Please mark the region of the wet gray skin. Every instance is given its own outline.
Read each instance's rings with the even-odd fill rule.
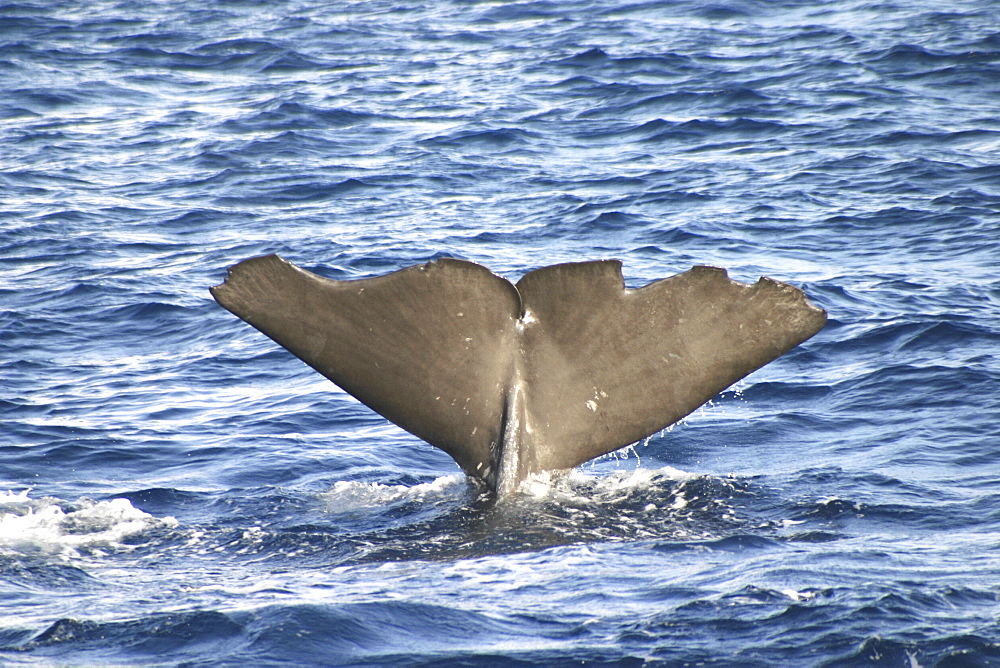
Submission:
[[[554,265],[527,273],[515,285],[478,264],[454,259],[437,260],[373,278],[339,281],[319,277],[275,255],[248,259],[230,268],[226,281],[210,290],[217,301],[387,419],[449,454],[465,472],[501,495],[512,493],[524,478],[542,471],[567,469],[643,439],[684,417],[734,383],[817,333],[826,322],[826,312],[810,303],[800,289],[763,277],[753,286],[730,280],[723,269],[702,265],[637,289],[625,289],[619,260],[608,260]]]

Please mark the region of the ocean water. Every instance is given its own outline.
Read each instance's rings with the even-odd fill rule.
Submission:
[[[541,664],[999,666],[1000,662],[1000,11],[994,0],[567,2],[24,0],[0,5],[0,662],[9,665]],[[534,479],[514,497],[492,505],[446,455],[389,424],[216,304],[208,292],[239,259],[272,252],[333,279],[367,277],[446,255],[476,261],[509,278],[557,262],[620,257],[630,287],[709,263],[746,282],[764,274],[799,286],[831,316],[824,331],[665,432],[558,479]]]

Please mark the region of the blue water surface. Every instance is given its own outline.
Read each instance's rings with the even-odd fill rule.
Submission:
[[[567,2],[25,0],[0,4],[0,661],[8,665],[559,664],[1000,666],[1000,12],[994,0]],[[483,498],[446,455],[391,425],[214,303],[208,292],[239,259],[273,252],[332,279],[374,276],[445,255],[479,262],[509,278],[558,262],[620,257],[630,287],[709,263],[748,283],[763,274],[799,286],[831,315],[824,331],[669,430],[557,480],[537,480],[500,505]]]

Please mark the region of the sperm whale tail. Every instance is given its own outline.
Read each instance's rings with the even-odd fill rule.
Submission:
[[[723,269],[701,266],[637,289],[625,289],[619,260],[554,265],[527,273],[514,285],[478,264],[454,259],[437,260],[373,278],[339,281],[319,277],[274,255],[248,259],[230,268],[226,282],[210,290],[217,301],[384,417],[449,454],[465,472],[504,494],[533,472],[569,468],[647,437],[684,417],[730,385],[819,332],[826,320],[826,312],[810,303],[799,289],[764,277],[751,286],[730,280]]]

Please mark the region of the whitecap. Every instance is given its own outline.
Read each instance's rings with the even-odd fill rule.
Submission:
[[[83,551],[92,554],[103,554],[103,550],[121,551],[134,549],[134,545],[127,544],[123,541],[156,526],[177,526],[177,521],[171,517],[159,519],[134,507],[128,499],[120,498],[104,501],[83,500],[71,506],[52,498],[30,499],[26,490],[15,495],[11,491],[0,495],[0,506],[5,506],[7,511],[0,515],[0,553],[30,555],[35,554],[52,555],[64,560],[80,557]]]
[[[340,512],[348,512],[389,505],[396,503],[423,503],[453,500],[461,498],[469,487],[464,475],[453,474],[412,486],[400,485],[387,485],[375,482],[347,481],[337,481],[332,489],[320,495],[330,509]]]

